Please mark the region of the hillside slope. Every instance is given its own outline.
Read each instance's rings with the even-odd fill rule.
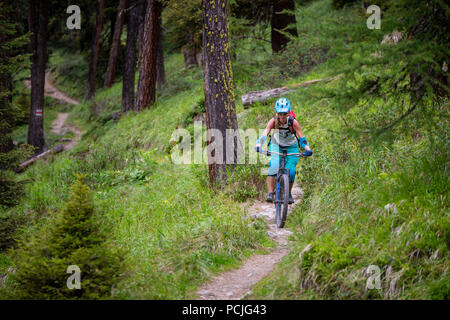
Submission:
[[[313,157],[299,160],[297,182],[306,193],[302,202],[288,217],[286,227],[295,232],[290,238],[293,248],[269,276],[256,285],[250,298],[265,299],[449,299],[448,251],[450,235],[448,201],[448,100],[435,108],[425,108],[411,114],[396,126],[380,134],[356,133],[348,129],[360,129],[361,121],[366,121],[365,125],[385,125],[385,118],[395,117],[390,99],[383,106],[358,104],[349,109],[328,90],[337,91],[343,78],[297,90],[287,94],[314,153]],[[1,215],[17,217],[27,227],[18,234],[38,232],[41,225],[52,221],[54,213],[63,208],[76,174],[86,174],[85,183],[90,187],[96,214],[112,245],[126,252],[126,271],[114,290],[114,297],[126,299],[183,299],[192,297],[200,286],[214,275],[238,266],[250,254],[268,252],[274,245],[268,236],[263,222],[250,224],[249,214],[242,209],[242,201],[263,200],[267,187],[261,169],[267,165],[267,159],[262,157],[257,165],[239,165],[236,172],[222,191],[215,193],[208,188],[206,164],[174,165],[169,154],[177,148],[171,140],[173,131],[182,127],[194,135],[193,121],[204,113],[202,69],[184,69],[182,54],[171,54],[166,61],[167,87],[158,93],[157,103],[151,108],[139,113],[131,112],[116,120],[110,116],[120,110],[122,85],[119,81],[108,89],[100,89],[92,102],[81,104],[71,109],[68,121],[85,130],[84,137],[74,149],[37,163],[18,178],[27,182],[25,195],[18,205]],[[280,55],[266,56],[271,44],[242,38],[231,44],[236,56],[232,66],[237,97],[250,91],[276,87],[307,80],[336,76],[382,48],[380,44],[384,34],[393,32],[397,16],[385,17],[382,30],[367,30],[364,11],[356,5],[336,11],[329,0],[321,0],[296,8],[299,36]],[[273,115],[273,99],[246,109],[237,101],[239,129],[262,128]],[[81,96],[84,88],[76,87],[64,78],[63,70],[70,64],[63,52],[56,52],[51,62],[56,76],[55,84],[64,91]],[[395,74],[399,67],[384,60],[348,79],[349,86],[361,85],[368,76]],[[379,269],[380,289],[366,289],[368,277],[367,268],[372,265]],[[0,254],[0,273],[5,274],[14,268],[14,257],[7,251]],[[270,29],[258,26],[263,34]],[[252,153],[254,141],[250,141],[249,148]]]

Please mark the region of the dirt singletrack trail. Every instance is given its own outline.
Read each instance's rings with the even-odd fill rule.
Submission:
[[[73,105],[78,105],[79,103],[78,101],[71,98],[57,88],[52,84],[49,71],[48,70],[45,74],[45,85],[44,89],[45,95],[52,97],[64,103],[75,104]],[[24,82],[27,88],[31,88],[31,81],[29,80],[24,80]]]
[[[82,132],[76,127],[65,123],[70,113],[62,113],[58,113],[57,119],[53,122],[51,127],[51,131],[57,134],[61,134],[65,131],[72,131],[76,136],[72,139],[68,139],[64,145],[64,150],[70,150],[78,143],[81,138]],[[76,100],[71,98],[57,88],[52,84],[50,76],[50,72],[47,71],[45,75],[45,85],[44,92],[46,96],[49,96],[58,100],[64,104],[68,104],[77,105],[80,103]],[[31,88],[31,84],[30,80],[23,80],[27,88]]]
[[[264,218],[269,224],[268,234],[276,243],[276,247],[268,254],[254,255],[247,259],[241,267],[221,274],[213,278],[210,282],[206,283],[197,290],[198,299],[203,300],[239,300],[251,293],[251,287],[267,275],[271,273],[276,264],[280,262],[282,258],[288,254],[290,250],[288,243],[288,237],[292,232],[284,228],[280,229],[276,226],[275,217],[275,209],[273,204],[264,202],[256,201],[252,206],[248,208],[250,216],[254,219]],[[295,201],[293,204],[289,206],[287,219],[289,219],[289,214],[292,210],[299,202],[303,194],[301,190],[295,182],[292,191],[292,195]]]

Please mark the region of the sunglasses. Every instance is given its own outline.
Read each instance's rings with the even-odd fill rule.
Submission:
[[[289,114],[287,113],[278,113],[279,116],[286,116]]]

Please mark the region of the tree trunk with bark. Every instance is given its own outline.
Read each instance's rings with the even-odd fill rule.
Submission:
[[[238,128],[235,110],[233,81],[229,50],[229,37],[227,15],[227,0],[203,0],[203,42],[204,74],[203,78],[206,112],[207,139],[209,175],[211,184],[219,186],[227,180],[227,170],[233,170],[238,162],[238,152],[240,144],[239,136],[227,140],[227,131],[236,133]]]
[[[85,96],[85,101],[90,100],[95,94],[95,85],[97,69],[98,53],[99,53],[100,37],[102,26],[104,6],[104,0],[98,0],[95,30],[92,42],[92,49],[89,69],[88,80],[87,88]]]
[[[122,31],[123,24],[125,13],[125,8],[128,0],[120,0],[117,16],[115,23],[114,33],[111,46],[107,69],[104,86],[110,88],[114,80],[115,75],[115,71],[120,44],[120,39]]]
[[[142,13],[142,5],[138,4],[138,0],[133,0],[130,4],[131,9],[128,16],[127,37],[125,52],[124,72],[123,76],[122,99],[122,112],[126,112],[134,109],[135,79],[136,56],[137,50],[136,46],[139,24],[139,20]]]
[[[163,32],[161,22],[161,18],[160,20],[160,24],[159,28],[160,32],[159,36],[157,54],[157,77],[156,75],[157,81],[157,88],[160,92],[162,90],[166,82],[166,78],[164,66],[163,45],[163,40],[162,35],[163,37]]]
[[[44,114],[44,97],[45,75],[47,48],[46,40],[47,34],[47,0],[29,0],[29,21],[31,54],[31,103],[29,123],[27,143],[35,147],[35,152],[39,153],[43,151],[45,143],[44,138],[43,120]]]
[[[150,106],[154,103],[156,98],[155,94],[156,80],[156,61],[160,23],[162,6],[159,0],[147,0],[147,4],[144,25],[142,44],[142,53],[140,57],[139,76],[137,93],[135,110],[140,111]]]
[[[142,56],[143,46],[143,38],[144,32],[145,26],[144,28],[146,10],[147,6],[147,0],[141,0],[138,5],[142,7],[141,8],[139,19],[139,33],[138,38],[139,36],[138,45],[139,50],[138,55],[138,60]],[[139,64],[137,65],[140,65],[140,60],[139,60]]]
[[[287,13],[280,13],[284,10],[295,10],[295,4],[294,0],[273,0],[273,10],[271,24],[271,38],[272,48],[273,52],[277,52],[283,49],[286,44],[290,41],[288,37],[277,31],[277,30],[281,30],[289,33],[294,36],[298,36],[296,27],[288,28],[287,27],[292,24],[295,26],[296,21],[295,16]]]

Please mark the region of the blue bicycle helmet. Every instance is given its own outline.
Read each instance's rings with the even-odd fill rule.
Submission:
[[[291,106],[289,100],[286,98],[281,98],[276,101],[275,108],[276,113],[287,113],[291,110]]]

